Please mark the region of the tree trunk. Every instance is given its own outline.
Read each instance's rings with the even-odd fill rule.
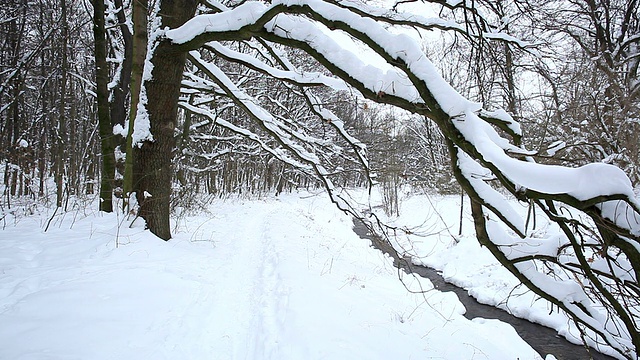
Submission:
[[[59,115],[57,141],[57,156],[55,169],[56,197],[56,207],[62,207],[64,188],[63,182],[65,173],[65,165],[66,161],[65,157],[67,144],[65,140],[67,128],[66,120],[66,103],[67,73],[68,69],[67,58],[68,29],[66,0],[61,0],[60,4],[62,12],[61,19],[62,23],[61,38],[61,77],[60,92]]]
[[[100,211],[113,212],[112,198],[115,170],[115,160],[113,140],[113,133],[109,109],[108,88],[107,90],[108,76],[108,67],[106,59],[106,37],[104,19],[105,8],[103,0],[92,0],[92,4],[94,9],[93,16],[93,28],[95,52],[96,78],[96,87],[98,114],[99,131],[101,143],[102,163],[100,190]]]
[[[172,169],[171,165],[172,151],[175,144],[174,132],[177,114],[177,105],[183,69],[185,62],[185,53],[176,52],[171,44],[163,42],[157,46],[150,60],[153,65],[152,78],[144,83],[148,101],[146,108],[149,117],[150,129],[154,141],[143,141],[140,147],[135,147],[134,166],[136,185],[134,189],[140,206],[140,216],[146,220],[148,228],[160,238],[167,240],[171,237],[169,221]],[[180,26],[194,15],[197,4],[197,0],[165,0],[161,2],[159,14],[162,18],[162,27],[174,28]]]
[[[147,16],[147,10],[148,4],[147,0],[141,0],[133,2],[133,24],[134,32],[132,44],[132,53],[130,85],[131,102],[130,105],[128,133],[126,138],[124,175],[123,186],[123,206],[128,208],[128,202],[131,194],[134,189],[134,174],[133,167],[135,154],[132,148],[132,138],[139,99],[140,91],[142,80],[142,76],[147,49],[147,25],[148,21]]]
[[[115,7],[120,9],[117,14],[118,21],[121,32],[124,45],[124,57],[122,60],[120,75],[117,86],[113,89],[113,98],[110,105],[112,126],[118,124],[124,127],[126,118],[127,110],[126,104],[127,96],[131,84],[133,41],[133,36],[126,22],[127,21],[122,0],[114,0]],[[144,10],[144,15],[146,15],[146,5],[141,5]],[[137,0],[133,6],[136,7],[140,6]],[[146,27],[146,17],[142,25]],[[144,61],[144,51],[141,59]],[[146,30],[144,35],[146,38]],[[144,44],[146,45],[146,40]]]

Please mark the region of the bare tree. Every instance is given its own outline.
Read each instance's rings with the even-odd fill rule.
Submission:
[[[534,15],[539,20],[536,25],[541,38],[548,40],[548,46],[552,52],[538,67],[538,72],[548,84],[546,108],[552,113],[548,123],[554,128],[551,135],[542,140],[557,158],[580,164],[593,161],[603,161],[617,165],[626,171],[636,184],[640,178],[638,164],[640,154],[637,119],[640,115],[640,80],[638,76],[638,66],[640,55],[640,14],[638,1],[611,1],[586,0],[572,2],[571,6],[562,1],[545,1],[535,2]],[[555,58],[554,54],[568,54],[561,58]]]

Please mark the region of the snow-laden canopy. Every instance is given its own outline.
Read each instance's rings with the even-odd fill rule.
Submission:
[[[617,195],[624,197],[636,210],[640,207],[634,196],[630,181],[618,168],[604,164],[594,164],[576,169],[521,161],[511,157],[508,153],[529,154],[526,150],[516,146],[500,136],[492,126],[479,116],[491,117],[508,125],[515,135],[521,135],[515,121],[503,112],[482,112],[481,104],[469,101],[452,88],[439,74],[434,65],[426,56],[415,39],[405,34],[395,34],[371,16],[362,15],[380,13],[379,8],[360,14],[349,8],[350,2],[331,3],[317,0],[304,1],[274,1],[270,5],[260,2],[246,2],[236,8],[213,14],[197,16],[179,28],[166,31],[164,36],[175,44],[197,48],[205,42],[236,36],[240,37],[262,36],[272,41],[303,46],[339,77],[365,94],[376,94],[377,100],[398,105],[410,111],[423,113],[429,117],[444,116],[448,118],[453,130],[478,152],[484,162],[492,164],[518,188],[552,195],[567,194],[579,201],[588,201],[599,197]],[[364,62],[358,55],[345,48],[327,33],[320,31],[318,23],[344,31],[368,45],[379,55],[395,67],[390,71]],[[288,75],[280,74],[281,78],[286,78],[299,83],[314,81],[318,75],[299,75],[294,72]],[[441,26],[441,21],[416,17],[413,21],[425,27]],[[325,79],[323,83],[338,90],[344,89],[343,83]],[[212,43],[212,47],[223,48],[217,43]],[[295,13],[303,13],[307,16],[299,16]],[[271,70],[264,67],[265,73]]]

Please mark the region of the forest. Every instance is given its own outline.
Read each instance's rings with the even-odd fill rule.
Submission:
[[[385,217],[398,215],[401,189],[438,194],[462,194],[470,199],[475,233],[479,243],[529,290],[558,307],[580,328],[585,340],[609,346],[619,358],[638,359],[640,346],[640,108],[640,6],[637,0],[404,0],[385,2],[338,0],[217,1],[213,0],[6,0],[0,11],[0,164],[3,168],[0,218],[46,204],[61,213],[99,203],[99,211],[121,213],[145,220],[148,230],[163,240],[172,239],[171,218],[185,212],[200,213],[214,200],[237,195],[250,198],[301,190],[322,189],[338,209],[364,221],[372,231],[389,240],[406,230],[387,224],[381,215],[365,214],[347,192],[359,187],[381,193]],[[559,232],[553,236],[540,236],[535,230],[536,216],[544,216]],[[525,216],[513,211],[510,198],[529,207]]]

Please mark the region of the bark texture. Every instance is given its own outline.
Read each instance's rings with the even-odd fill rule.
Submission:
[[[172,172],[172,151],[175,145],[174,130],[176,125],[177,105],[183,69],[185,62],[185,53],[166,42],[160,42],[155,50],[151,58],[153,66],[152,79],[144,83],[149,101],[147,105],[153,141],[145,141],[134,153],[134,188],[140,207],[140,216],[144,218],[150,231],[159,237],[166,240],[171,239],[169,220]],[[162,18],[162,27],[175,28],[183,24],[194,15],[197,4],[197,0],[165,0],[161,2],[159,14]]]
[[[147,30],[148,20],[147,16],[148,0],[138,0],[133,3],[132,8],[132,14],[134,34],[132,38],[131,51],[131,76],[129,77],[131,98],[129,116],[128,133],[125,144],[125,152],[126,154],[124,168],[123,191],[124,198],[123,207],[128,208],[130,195],[133,191],[134,178],[133,167],[135,155],[132,146],[132,135],[134,131],[134,127],[138,104],[147,49],[147,41],[148,35]]]
[[[103,0],[92,0],[92,4],[94,9],[93,16],[93,28],[95,52],[94,53],[96,69],[96,89],[98,112],[99,131],[101,143],[102,161],[102,173],[100,187],[100,211],[112,212],[113,208],[112,197],[114,176],[115,174],[115,161],[113,139],[113,134],[109,106],[108,91],[107,87],[108,79],[108,67],[106,57],[106,39],[104,13],[105,13],[105,6]]]

